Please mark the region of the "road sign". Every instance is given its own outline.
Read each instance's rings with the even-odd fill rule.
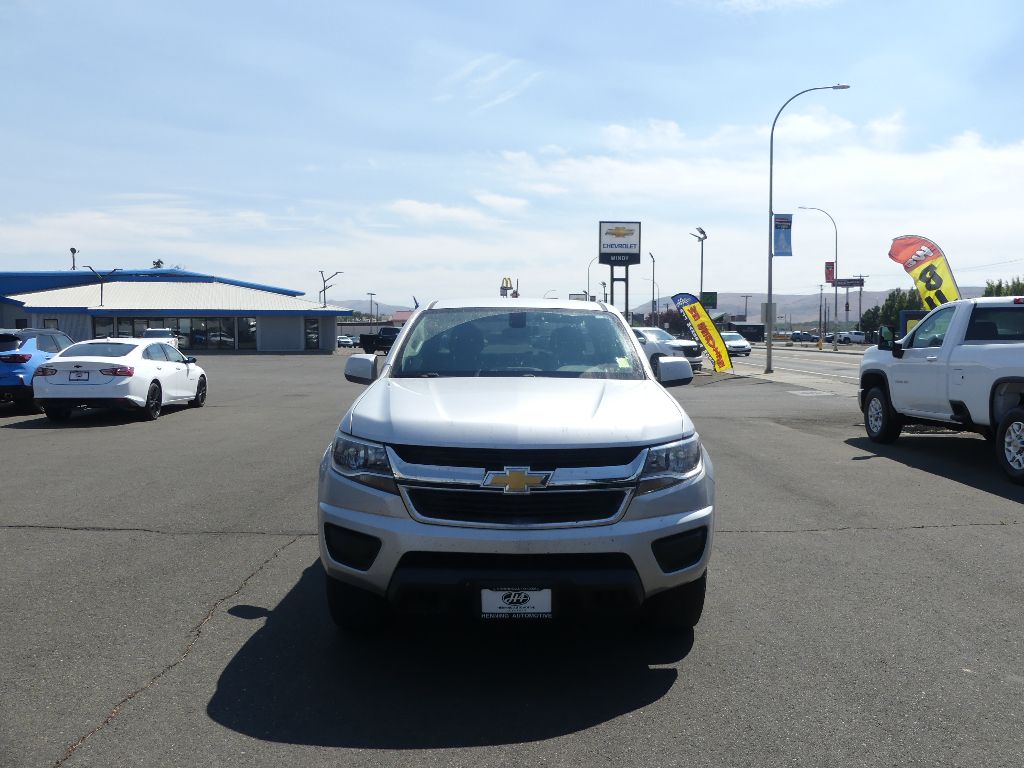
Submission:
[[[717,304],[718,292],[705,291],[701,293],[700,302],[704,307],[706,309],[717,309]]]
[[[864,287],[864,278],[836,278],[834,282],[835,287],[851,288],[852,287]]]

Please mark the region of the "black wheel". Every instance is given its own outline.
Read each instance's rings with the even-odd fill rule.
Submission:
[[[150,386],[147,394],[147,398],[142,413],[144,419],[150,421],[155,420],[160,417],[162,410],[162,391],[159,383],[153,382]]]
[[[55,407],[47,406],[45,409],[45,415],[50,421],[59,422],[65,422],[69,420],[71,416],[71,409],[63,407]]]
[[[657,376],[659,371],[659,359],[662,355],[652,355],[650,359],[651,368],[655,376]]]
[[[706,571],[699,579],[654,595],[643,604],[643,612],[648,623],[656,627],[678,630],[694,628],[701,618],[705,600],[707,577]]]
[[[372,630],[381,624],[386,614],[386,603],[384,598],[365,590],[335,579],[325,573],[325,589],[328,608],[332,620],[339,629],[358,631]]]
[[[898,415],[892,410],[885,390],[879,387],[875,387],[868,391],[865,401],[865,426],[868,437],[874,442],[884,444],[892,443],[899,437],[903,425]]]
[[[189,401],[189,406],[196,408],[200,408],[204,406],[207,398],[207,382],[205,376],[201,376],[198,382],[195,398]]]
[[[995,439],[995,448],[999,464],[1012,482],[1019,484],[1024,484],[1024,408],[1015,408],[1008,411],[1000,422]]]

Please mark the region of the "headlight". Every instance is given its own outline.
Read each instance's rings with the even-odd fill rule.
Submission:
[[[702,467],[702,458],[701,445],[698,434],[694,434],[690,437],[676,442],[650,448],[638,487],[638,493],[642,494],[662,489],[684,481],[698,474]]]
[[[353,438],[347,435],[338,434],[335,439],[333,449],[333,457],[335,468],[343,475],[359,483],[392,493],[397,493],[393,474],[384,445]]]

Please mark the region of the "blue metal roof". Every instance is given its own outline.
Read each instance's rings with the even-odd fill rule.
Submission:
[[[0,271],[0,296],[13,295],[95,283],[97,279],[90,270],[77,270],[47,271]],[[295,297],[304,295],[303,291],[294,290],[172,268],[160,269],[130,269],[120,270],[111,274],[101,271],[106,282],[144,282],[152,280],[182,282],[216,282],[280,294]]]

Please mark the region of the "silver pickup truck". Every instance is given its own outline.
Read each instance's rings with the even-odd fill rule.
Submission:
[[[320,464],[317,522],[329,613],[342,629],[372,627],[390,612],[435,613],[493,621],[542,620],[587,616],[642,615],[654,623],[677,628],[693,627],[702,613],[714,525],[714,481],[711,461],[685,411],[664,388],[692,381],[690,362],[677,357],[661,357],[657,379],[632,331],[614,307],[601,303],[494,300],[433,303],[413,315],[387,358],[356,354],[347,360],[345,378],[369,386],[345,414]]]

